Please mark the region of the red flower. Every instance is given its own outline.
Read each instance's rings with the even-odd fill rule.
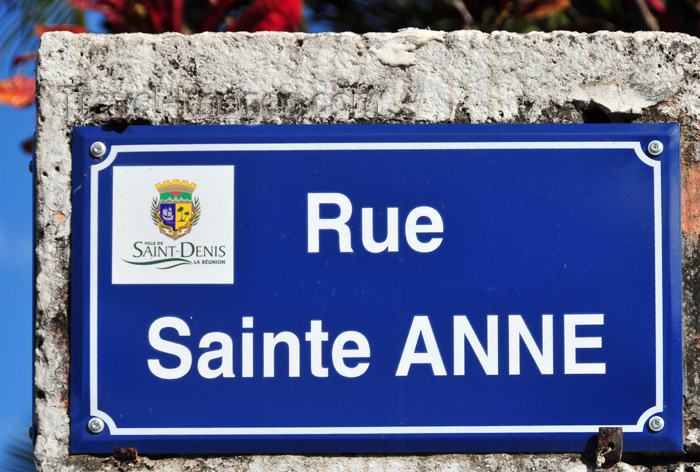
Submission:
[[[654,10],[658,13],[662,14],[666,13],[666,5],[660,0],[647,0],[648,5]]]
[[[35,98],[35,83],[34,79],[21,75],[16,76],[0,81],[0,104],[10,105],[16,108],[23,108],[32,104]]]
[[[302,16],[302,4],[300,0],[255,0],[228,27],[228,31],[247,31],[251,32],[260,31],[285,31],[294,32]]]
[[[36,59],[37,54],[35,53],[27,53],[23,54],[17,55],[13,58],[12,64],[12,68],[20,64]]]
[[[58,24],[60,25],[35,25],[34,29],[38,37],[46,32],[57,31],[68,31],[74,33],[86,33],[87,31],[84,27],[72,25]]]

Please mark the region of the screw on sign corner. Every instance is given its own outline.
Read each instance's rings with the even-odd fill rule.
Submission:
[[[664,148],[662,143],[661,142],[657,140],[653,140],[648,144],[647,149],[648,154],[654,157],[658,156],[662,153]]]
[[[655,432],[660,432],[664,427],[664,419],[658,416],[653,416],[649,421],[648,426],[651,431],[657,433]]]
[[[99,418],[92,418],[88,421],[87,428],[92,434],[97,434],[101,433],[104,429],[105,425],[103,420]]]
[[[106,154],[107,148],[105,144],[101,142],[98,141],[93,143],[92,144],[89,149],[90,154],[93,158],[98,159],[102,157]]]

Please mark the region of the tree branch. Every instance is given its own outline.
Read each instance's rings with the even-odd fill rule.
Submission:
[[[659,27],[658,22],[647,6],[646,0],[635,0],[636,5],[642,16],[645,23],[649,30],[654,31],[659,31]]]
[[[463,28],[465,29],[470,28],[474,21],[473,17],[467,8],[463,0],[453,0],[452,2],[455,9],[459,12],[462,17],[463,23]]]

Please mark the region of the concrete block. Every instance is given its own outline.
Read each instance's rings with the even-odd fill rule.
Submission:
[[[255,456],[162,458],[141,456],[136,462],[122,463],[113,458],[69,454],[69,377],[71,174],[71,129],[78,125],[290,123],[497,123],[680,122],[682,131],[684,317],[686,458],[633,456],[635,466],[622,462],[610,470],[631,471],[692,471],[700,467],[691,461],[700,453],[700,217],[700,61],[700,40],[683,34],[653,33],[534,33],[526,35],[464,31],[449,33],[411,29],[391,34],[208,33],[197,35],[103,35],[51,33],[43,34],[37,64],[36,218],[35,458],[39,471],[114,470],[222,470],[245,471],[338,470],[427,471],[438,470],[511,471],[586,471],[595,466],[577,454],[546,455],[308,456]]]

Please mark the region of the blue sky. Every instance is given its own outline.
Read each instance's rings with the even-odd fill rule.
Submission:
[[[0,148],[2,152],[0,164],[0,173],[3,184],[4,209],[0,218],[0,291],[2,326],[0,330],[0,344],[2,351],[2,361],[0,365],[0,377],[2,381],[0,391],[0,438],[13,438],[17,436],[16,432],[26,436],[31,423],[32,371],[31,358],[32,346],[32,175],[29,171],[30,157],[20,149],[20,141],[31,136],[34,129],[35,114],[33,108],[18,110],[7,107],[0,107]],[[0,443],[0,463],[4,463],[4,444]]]

